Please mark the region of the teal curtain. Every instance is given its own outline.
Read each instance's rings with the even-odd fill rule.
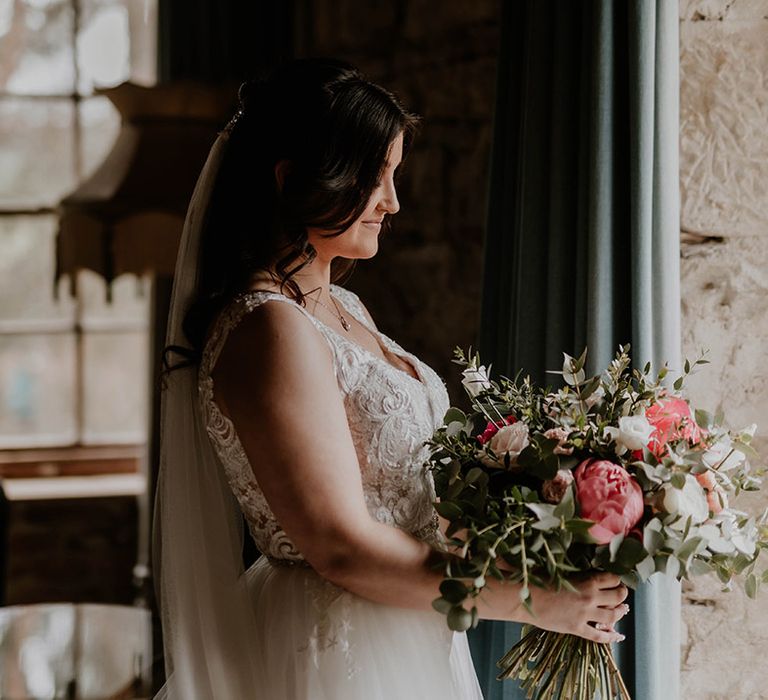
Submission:
[[[480,347],[484,361],[493,363],[495,371],[512,376],[519,368],[548,384],[547,370],[561,367],[563,351],[574,354],[589,346],[589,369],[596,371],[608,363],[620,343],[632,343],[634,364],[680,365],[678,130],[678,8],[675,0],[526,0],[518,3],[504,3],[488,211]],[[679,694],[679,584],[662,576],[633,595],[631,614],[621,623],[629,638],[615,649],[634,700],[676,700]],[[520,636],[518,625],[485,621],[468,636],[486,700],[516,700],[524,697],[514,683],[495,681],[495,662]]]

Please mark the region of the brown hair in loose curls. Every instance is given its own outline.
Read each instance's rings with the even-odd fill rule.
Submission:
[[[300,59],[281,65],[265,78],[244,83],[239,89],[240,109],[226,130],[230,132],[205,217],[199,256],[199,282],[194,299],[184,319],[183,328],[191,349],[169,347],[164,351],[181,354],[187,359],[173,368],[198,363],[212,318],[234,297],[247,289],[255,272],[271,268],[276,272],[283,291],[303,305],[303,294],[291,276],[314,258],[315,252],[307,237],[307,227],[323,229],[329,237],[339,235],[361,216],[382,175],[391,143],[403,131],[403,158],[407,154],[420,118],[406,111],[392,93],[370,81],[350,63],[331,59]],[[290,161],[281,189],[275,179],[275,165],[282,160]],[[349,272],[354,261],[344,261],[332,271],[334,282]]]

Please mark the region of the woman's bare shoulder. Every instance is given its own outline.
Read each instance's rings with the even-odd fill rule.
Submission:
[[[293,301],[272,298],[265,300],[249,309],[236,326],[229,332],[212,373],[216,385],[224,395],[246,388],[252,389],[259,386],[312,381],[312,374],[333,374],[331,353],[327,342],[306,312]]]

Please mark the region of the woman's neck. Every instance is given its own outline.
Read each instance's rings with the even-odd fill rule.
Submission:
[[[330,261],[325,261],[315,257],[312,261],[290,276],[291,281],[295,282],[304,294],[308,294],[313,298],[328,298],[331,281],[331,266]],[[265,273],[255,274],[252,279],[251,288],[263,288],[265,284],[279,286],[280,275],[273,271]]]
[[[298,285],[303,293],[309,293],[313,290],[318,289],[322,290],[323,296],[328,294],[331,282],[331,265],[329,260],[327,262],[316,257],[308,264],[295,273],[292,278]]]

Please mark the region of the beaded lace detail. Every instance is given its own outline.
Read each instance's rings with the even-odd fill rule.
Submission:
[[[374,520],[393,525],[437,546],[441,541],[432,504],[436,495],[431,475],[424,466],[429,452],[425,442],[441,422],[449,404],[446,387],[434,371],[391,339],[370,326],[358,297],[347,289],[332,285],[331,290],[347,312],[371,330],[389,352],[409,361],[419,375],[417,379],[327,326],[289,298],[275,292],[251,291],[240,295],[222,311],[215,323],[204,351],[199,371],[199,393],[206,429],[220,458],[230,485],[241,507],[258,548],[271,559],[303,564],[303,557],[276,520],[258,484],[232,422],[221,412],[214,399],[211,372],[230,332],[245,315],[264,302],[274,300],[292,304],[301,310],[325,337],[332,351],[336,379],[344,400],[349,426],[358,458],[367,508]]]

